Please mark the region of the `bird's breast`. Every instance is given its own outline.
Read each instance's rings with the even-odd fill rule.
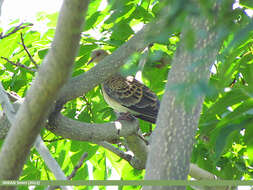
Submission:
[[[110,97],[109,96],[104,89],[103,85],[102,84],[102,90],[104,98],[106,102],[110,107],[114,109],[114,111],[118,112],[119,113],[126,113],[130,111],[129,109],[123,106],[119,103]]]

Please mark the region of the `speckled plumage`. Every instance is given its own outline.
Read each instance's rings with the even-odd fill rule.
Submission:
[[[149,122],[155,123],[160,105],[160,103],[155,93],[152,92],[149,88],[138,81],[132,76],[124,77],[119,74],[115,74],[105,81],[102,85],[102,90],[104,98],[108,105],[113,108],[116,112],[123,113],[130,113],[136,117]],[[98,62],[104,58],[108,53],[103,50],[95,50],[92,54],[92,58],[89,63],[93,61]]]

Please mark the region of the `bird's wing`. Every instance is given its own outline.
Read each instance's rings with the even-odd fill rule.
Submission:
[[[102,85],[105,93],[111,98],[123,106],[127,108],[131,111],[133,111],[133,114],[141,119],[154,123],[155,123],[159,108],[160,104],[160,103],[156,95],[147,87],[136,80],[131,76],[125,78],[119,75],[117,75],[112,77]]]

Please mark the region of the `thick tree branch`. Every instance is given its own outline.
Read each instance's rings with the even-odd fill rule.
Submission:
[[[139,162],[139,164],[138,162],[139,168],[137,169],[145,169],[147,157],[148,155],[148,146],[146,144],[140,137],[135,134],[136,135],[127,136],[126,138],[127,144],[129,148],[134,154],[134,155]]]
[[[130,135],[136,134],[138,130],[138,122],[136,121],[132,122],[124,121],[117,121],[108,123],[100,124],[96,124],[86,123],[70,119],[60,114],[57,114],[53,122],[51,122],[48,128],[50,131],[65,138],[68,138],[73,140],[77,140],[93,142],[105,141],[112,142],[116,141],[120,139],[120,137],[126,137]],[[118,135],[118,130],[120,127],[120,131]]]
[[[0,111],[0,139],[4,139],[8,133],[10,126],[9,120],[7,118],[3,111]]]
[[[70,75],[71,68],[79,46],[80,35],[84,19],[84,14],[88,5],[88,1],[78,0],[65,0],[61,9],[56,29],[55,36],[50,49],[40,68],[36,78],[28,92],[25,100],[18,111],[13,124],[5,140],[1,150],[0,157],[1,162],[0,169],[0,179],[17,179],[21,172],[26,159],[31,147],[36,139],[38,134],[50,108],[56,98],[57,93],[67,80]]]
[[[2,5],[4,1],[4,0],[0,0],[0,17],[1,15],[2,9]]]
[[[204,93],[199,90],[198,96],[194,97],[194,101],[190,100],[194,95],[193,91],[197,89],[201,89],[201,85],[206,84],[209,78],[209,69],[214,62],[219,48],[219,44],[215,30],[209,22],[207,18],[192,15],[189,20],[191,28],[195,33],[196,39],[192,48],[187,47],[187,36],[188,28],[183,31],[181,43],[177,49],[170,72],[168,76],[168,81],[166,87],[165,93],[161,102],[161,107],[159,111],[157,126],[152,135],[152,139],[151,143],[150,152],[147,163],[145,179],[158,179],[183,180],[187,179],[189,168],[190,158],[193,145],[195,132],[197,128],[204,97]],[[185,187],[158,187],[155,189],[185,189]],[[177,86],[186,85],[181,91]],[[188,106],[188,110],[185,109],[190,101],[193,105]],[[157,154],[160,158],[161,162],[157,162]],[[146,190],[152,189],[150,187],[143,188]]]

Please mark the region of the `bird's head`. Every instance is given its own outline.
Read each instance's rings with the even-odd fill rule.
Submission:
[[[100,49],[92,51],[91,56],[91,60],[87,63],[89,64],[93,62],[98,62],[105,58],[108,54],[109,55],[105,50]]]

